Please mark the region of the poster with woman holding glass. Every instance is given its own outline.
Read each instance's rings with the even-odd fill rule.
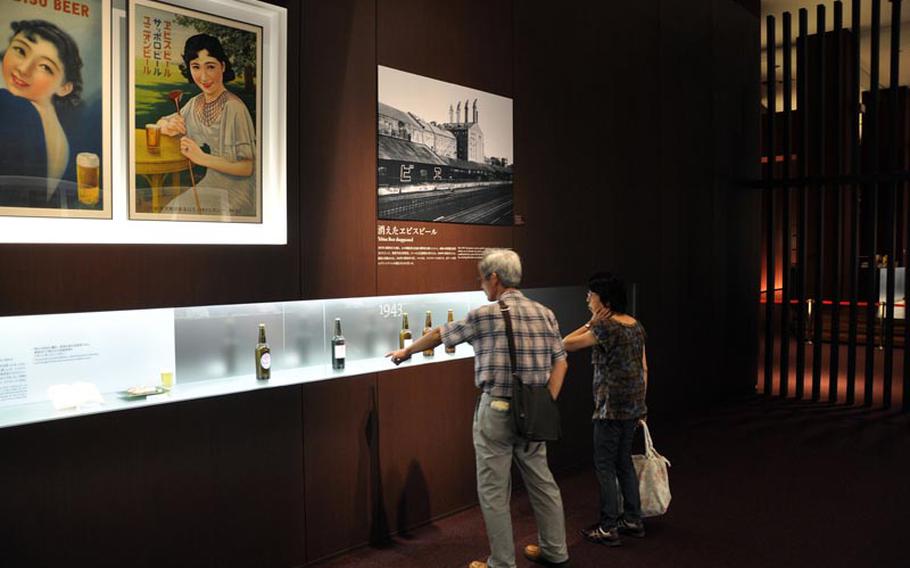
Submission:
[[[130,218],[149,220],[232,222],[262,222],[261,162],[261,82],[258,75],[261,68],[262,28],[182,7],[149,0],[131,0],[129,13],[131,34],[129,59],[130,93]]]
[[[80,217],[111,218],[109,118],[109,78],[110,5],[108,0],[0,0],[0,42],[2,53],[2,84],[0,88],[0,216]]]

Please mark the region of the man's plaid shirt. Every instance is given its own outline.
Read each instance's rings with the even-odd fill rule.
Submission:
[[[470,311],[464,320],[441,325],[442,342],[448,347],[464,342],[471,344],[475,352],[475,384],[485,392],[493,396],[510,398],[512,393],[509,351],[504,319],[497,302]],[[511,290],[502,294],[500,298],[510,309],[516,353],[517,372],[524,383],[542,385],[547,383],[553,363],[566,357],[556,318],[552,311],[538,303],[528,299],[519,290]]]

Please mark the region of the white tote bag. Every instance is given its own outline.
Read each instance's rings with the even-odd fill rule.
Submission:
[[[645,448],[645,455],[632,455],[634,467],[639,481],[642,517],[652,517],[664,514],[668,509],[671,499],[668,475],[668,469],[670,462],[655,450],[647,423],[643,421],[640,423],[643,429]]]

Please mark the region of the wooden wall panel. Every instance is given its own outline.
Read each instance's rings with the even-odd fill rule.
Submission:
[[[339,0],[330,2],[307,2],[303,4],[302,75],[306,78],[299,93],[301,109],[301,149],[302,177],[300,205],[302,256],[302,294],[304,298],[350,297],[374,295],[376,291],[376,95],[375,0]]]
[[[311,383],[303,386],[302,412],[304,428],[302,441],[304,446],[307,520],[306,527],[307,557],[310,561],[375,540],[373,534],[384,535],[386,531],[381,512],[382,507],[380,486],[379,419],[376,403],[376,374]]]
[[[310,0],[279,3],[289,8],[288,180],[289,244],[285,247],[39,246],[0,245],[0,315],[475,289],[473,265],[404,269],[376,268],[376,63],[515,98],[516,210],[527,222],[516,228],[438,225],[447,236],[463,244],[514,246],[525,258],[525,286],[557,286],[581,283],[594,269],[614,269],[641,285],[641,317],[650,333],[651,413],[669,413],[715,393],[739,391],[754,359],[757,209],[736,184],[752,175],[757,156],[757,19],[731,0],[718,0],[693,10],[667,1],[624,4],[586,2],[562,9],[508,0],[452,2],[419,0]],[[164,566],[178,556],[189,566],[296,566],[385,536],[475,502],[471,422],[474,399],[472,360],[452,363],[0,431],[0,483],[7,490],[0,506],[0,528],[11,565]],[[590,365],[586,353],[573,357],[563,399],[565,437],[549,451],[555,470],[590,460]],[[716,351],[725,354],[704,373],[698,363]],[[154,543],[137,554],[135,536]]]
[[[476,503],[476,481],[472,435],[473,412],[478,390],[474,386],[473,360],[462,360],[442,365],[403,368],[379,375],[380,457],[385,513],[390,531],[402,533],[433,518]]]
[[[212,422],[212,453],[206,459],[212,475],[207,481],[216,495],[215,517],[217,529],[213,534],[213,552],[217,566],[299,566],[305,557],[304,465],[301,441],[301,390],[298,385],[279,389],[271,389],[213,400],[215,415]]]
[[[3,566],[55,566],[59,565],[152,567],[179,564],[199,566],[292,566],[304,563],[302,460],[300,437],[299,388],[293,387],[135,410],[0,430],[0,479],[7,497],[0,501],[0,528],[3,532]]]
[[[458,2],[415,0],[376,0],[377,58],[378,64],[490,92],[507,97],[513,97],[512,65],[513,41],[513,0],[463,0]]]
[[[758,305],[760,262],[759,246],[756,237],[760,232],[761,197],[757,192],[732,190],[743,180],[760,179],[760,158],[758,145],[749,142],[759,138],[760,96],[755,77],[760,75],[760,56],[742,58],[741,54],[753,54],[760,51],[760,22],[735,6],[720,0],[714,0],[716,15],[712,22],[711,38],[714,46],[712,59],[715,100],[712,116],[713,124],[725,126],[713,130],[713,163],[717,166],[720,227],[718,252],[721,261],[716,266],[721,283],[718,301],[722,301],[718,314],[723,335],[727,340],[721,371],[712,388],[716,400],[753,390],[758,361]]]
[[[713,241],[717,210],[714,206],[714,174],[712,164],[711,114],[714,101],[710,98],[711,68],[703,63],[711,58],[710,25],[713,10],[710,2],[686,7],[669,3],[662,7],[662,21],[666,22],[657,43],[660,80],[665,87],[656,101],[661,117],[659,167],[660,206],[655,210],[661,221],[656,225],[664,236],[661,243],[661,254],[651,257],[665,285],[645,287],[642,292],[642,315],[657,324],[648,327],[652,391],[659,394],[651,404],[659,415],[674,401],[684,400],[698,389],[695,384],[706,379],[710,372],[688,373],[695,366],[704,367],[703,354],[678,332],[681,326],[689,329],[692,337],[709,337],[716,322],[710,314],[715,307],[709,299],[717,290],[717,283],[704,276],[716,260],[712,251],[722,240]],[[686,222],[690,216],[698,216],[700,223]],[[706,317],[696,317],[695,308],[704,313]],[[705,88],[692,88],[693,83]]]
[[[638,285],[638,314],[649,333],[648,353],[652,371],[650,405],[658,413],[687,411],[681,400],[697,404],[749,388],[744,383],[757,340],[752,310],[757,283],[757,252],[751,253],[757,240],[757,208],[748,205],[751,192],[741,182],[757,178],[756,166],[746,167],[757,141],[757,91],[753,60],[757,62],[757,19],[739,4],[724,0],[694,5],[666,2],[611,4],[584,3],[558,12],[533,3],[515,3],[516,150],[529,158],[519,161],[516,212],[526,217],[526,225],[515,228],[515,246],[524,259],[525,286],[557,286],[583,283],[595,270],[610,270]],[[705,362],[705,344],[728,355]],[[560,42],[539,42],[547,34],[561,38]],[[591,60],[599,61],[596,72],[591,72]],[[730,368],[735,366],[737,379],[730,379]]]
[[[611,36],[602,31],[605,6],[585,2],[569,10],[554,9],[543,4],[515,3],[515,84],[516,208],[516,213],[525,217],[526,224],[515,229],[515,247],[523,257],[524,285],[530,287],[581,284],[590,271],[592,254],[608,255],[609,248],[618,245],[607,233],[615,218],[612,209],[599,209],[599,196],[611,191],[615,172],[608,167],[622,142],[615,131],[606,128],[605,121],[622,112],[609,101],[612,93],[620,91],[615,79],[601,70],[623,57],[608,57],[602,46]],[[598,61],[595,72],[590,65],[593,60]],[[559,41],[542,41],[559,36]]]
[[[423,0],[377,0],[377,64],[513,98],[513,78],[512,71],[513,49],[512,2],[508,0],[471,0],[460,2],[427,2]],[[450,291],[476,288],[476,260],[455,262],[432,262],[409,267],[379,266],[377,270],[377,295]],[[424,226],[438,229],[438,246],[514,247],[512,226],[500,227],[479,225],[408,223],[409,226]]]
[[[571,468],[591,463],[593,452],[593,434],[591,418],[593,413],[593,402],[592,387],[593,369],[590,363],[590,353],[586,351],[567,355],[569,368],[558,402],[561,414],[562,436],[558,442],[548,444],[548,458],[551,469],[557,471]]]
[[[377,295],[405,294],[418,292],[425,293],[479,289],[477,266],[477,259],[418,262],[411,266],[382,265],[377,267]],[[387,222],[392,224],[436,230],[438,235],[432,236],[415,237],[414,246],[493,248],[494,247],[511,248],[513,244],[512,227],[501,227],[473,225],[469,226],[446,223]],[[391,244],[380,242],[380,246]]]

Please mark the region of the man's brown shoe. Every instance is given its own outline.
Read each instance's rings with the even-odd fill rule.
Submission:
[[[473,561],[469,564],[468,568],[487,568],[487,563],[482,561]]]
[[[548,560],[543,557],[540,547],[535,544],[529,544],[524,547],[523,552],[525,557],[529,560],[544,566],[559,567],[565,568],[569,566],[569,561],[567,560],[563,562],[553,562]]]

